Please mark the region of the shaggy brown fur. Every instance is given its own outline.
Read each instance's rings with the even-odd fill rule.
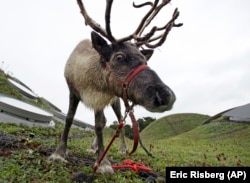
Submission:
[[[61,160],[65,162],[68,135],[79,101],[81,101],[88,107],[94,110],[95,116],[95,126],[96,138],[91,146],[94,151],[97,151],[98,155],[98,160],[104,151],[103,138],[102,131],[106,123],[106,119],[104,113],[104,109],[107,105],[111,105],[117,117],[118,121],[122,118],[120,106],[119,97],[123,97],[123,90],[122,85],[119,81],[124,81],[127,76],[139,66],[144,65],[153,53],[153,50],[140,50],[133,44],[128,42],[108,45],[106,41],[96,33],[92,31],[91,40],[85,40],[79,43],[70,56],[65,67],[65,77],[70,91],[69,102],[69,107],[66,119],[64,131],[62,135],[61,140],[55,152],[50,156],[49,160]],[[129,83],[126,94],[126,98],[130,100],[135,104],[143,106],[148,110],[154,112],[162,112],[171,109],[175,100],[175,96],[171,89],[165,85],[154,71],[147,67],[133,78],[133,80]],[[114,173],[110,163],[106,157],[105,157],[96,171],[103,173]],[[124,139],[124,132],[123,130],[121,150],[125,153],[126,147]],[[110,71],[105,68],[108,63]]]

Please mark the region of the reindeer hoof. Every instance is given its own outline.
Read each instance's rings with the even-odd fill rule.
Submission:
[[[127,152],[127,149],[121,149],[120,148],[119,153],[124,154],[128,153]]]
[[[114,171],[112,167],[110,161],[109,163],[108,159],[104,158],[106,159],[103,159],[101,163],[98,167],[96,171],[97,173],[106,174],[114,174]],[[96,167],[96,162],[95,165]]]
[[[62,162],[67,162],[67,160],[62,156],[56,153],[54,153],[50,155],[48,159],[49,161]]]
[[[90,153],[91,153],[95,154],[97,151],[98,150],[90,149],[85,150]]]
[[[122,148],[122,146],[119,150],[119,153],[124,154],[128,153],[127,152],[127,148],[125,147]]]
[[[122,142],[120,146],[119,151],[121,154],[126,154],[128,149],[127,148],[125,142]]]

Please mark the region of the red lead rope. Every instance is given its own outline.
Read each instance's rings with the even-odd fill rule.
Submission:
[[[116,132],[113,136],[111,140],[105,150],[100,158],[94,167],[94,172],[96,171],[101,162],[105,156],[107,152],[116,138],[119,137],[120,132],[124,125],[124,122],[122,121],[121,120],[117,128]]]
[[[136,172],[137,173],[139,173],[139,171],[144,171],[148,172],[152,171],[152,169],[148,167],[147,168],[144,164],[140,163],[136,163],[132,160],[126,159],[128,160],[124,160],[122,165],[115,165],[111,167],[114,169],[130,169]]]
[[[139,173],[141,171],[150,172],[153,170],[150,168],[145,166],[144,164],[140,163],[136,163],[132,160],[126,159],[128,160],[124,160],[122,165],[115,165],[111,167],[114,169],[130,169],[136,172],[137,173]]]
[[[128,87],[129,84],[136,75],[142,71],[150,67],[146,66],[148,65],[142,64],[144,65],[140,65],[129,74],[125,80],[126,81],[121,81],[119,78],[113,77],[121,86],[123,91],[123,95],[122,98],[124,102],[126,110],[126,113],[129,113],[130,119],[131,117],[133,131],[134,141],[133,147],[131,151],[127,154],[131,155],[131,154],[136,151],[138,145],[139,137],[139,131],[137,123],[132,110],[133,106],[134,105],[130,106],[128,100],[128,95],[127,91]],[[107,147],[101,156],[97,163],[94,167],[94,171],[96,171],[101,162],[105,156],[107,152],[111,146],[115,139],[115,138],[119,137],[120,132],[124,125],[124,122],[125,118],[122,120],[121,120],[117,128],[116,132],[113,136]],[[109,83],[109,77],[112,76],[112,71],[107,61],[105,67],[108,72],[107,78],[107,83]]]
[[[134,142],[132,150],[129,152],[129,156],[130,155],[136,151],[138,145],[139,137],[139,132],[138,125],[134,116],[133,112],[129,112],[129,115],[131,119],[132,123],[133,132]]]
[[[139,131],[138,126],[136,120],[132,111],[130,111],[129,114],[130,118],[131,118],[133,130],[134,142],[132,150],[127,154],[131,155],[134,152],[136,151],[138,145],[139,137]],[[103,153],[94,167],[94,172],[95,172],[105,156],[112,144],[117,137],[119,137],[120,132],[124,125],[124,121],[120,121],[118,126],[116,130],[116,132],[113,136],[111,140]]]

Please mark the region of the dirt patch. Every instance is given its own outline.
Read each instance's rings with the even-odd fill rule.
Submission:
[[[7,156],[11,155],[13,150],[20,149],[31,148],[33,147],[29,147],[25,145],[26,140],[25,138],[21,138],[14,135],[10,135],[0,131],[0,157],[3,156]]]

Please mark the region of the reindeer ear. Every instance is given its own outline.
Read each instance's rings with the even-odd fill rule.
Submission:
[[[143,49],[145,50],[141,50],[141,53],[146,57],[147,61],[150,59],[153,54],[154,50],[150,49]]]
[[[110,56],[111,50],[110,46],[107,44],[106,40],[103,39],[100,35],[93,31],[92,30],[91,35],[92,45],[95,50],[99,53],[101,57],[105,59],[107,61],[108,61]]]

